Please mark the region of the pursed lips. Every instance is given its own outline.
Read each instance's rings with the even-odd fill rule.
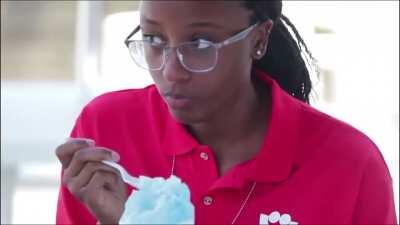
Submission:
[[[175,108],[178,109],[187,107],[193,100],[192,98],[184,96],[184,95],[174,93],[170,92],[166,92],[168,93],[164,93],[163,95],[167,103],[171,108]]]

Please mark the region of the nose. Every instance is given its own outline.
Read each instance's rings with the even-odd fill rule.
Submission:
[[[168,49],[170,50],[166,52],[165,64],[162,73],[165,79],[171,82],[178,82],[187,81],[190,77],[190,76],[187,71],[183,68],[179,59],[178,56],[179,53],[174,49]]]

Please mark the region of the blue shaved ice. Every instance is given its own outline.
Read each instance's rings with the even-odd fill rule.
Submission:
[[[140,176],[137,185],[138,190],[132,192],[125,204],[125,208],[119,223],[122,224],[194,224],[194,207],[190,200],[190,191],[187,185],[182,182],[179,178],[173,175],[167,179],[161,177],[151,178],[143,176]]]

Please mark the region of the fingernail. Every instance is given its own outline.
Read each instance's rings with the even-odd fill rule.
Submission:
[[[91,139],[87,138],[73,138],[69,137],[68,139],[67,137],[65,141],[67,142],[70,141],[75,141],[79,144],[80,143],[84,144],[83,143],[89,144],[87,145],[91,146],[95,146],[95,141]]]
[[[90,146],[95,146],[95,141],[91,139],[85,139],[86,143]]]
[[[68,137],[66,138],[65,138],[64,142],[67,142],[74,139],[75,138]]]
[[[119,154],[113,151],[111,151],[111,157],[112,161],[117,162],[121,159],[120,158]]]

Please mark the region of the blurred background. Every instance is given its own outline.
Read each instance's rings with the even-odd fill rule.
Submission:
[[[137,1],[1,1],[1,223],[34,224],[51,224],[55,222],[55,217],[60,168],[53,150],[67,138],[79,111],[91,98],[103,92],[125,88],[138,88],[152,83],[149,73],[134,66],[122,41],[138,23]],[[291,1],[284,3],[284,12],[296,26],[321,66],[321,73],[319,79],[314,78],[315,91],[312,101],[313,106],[351,124],[365,133],[376,143],[382,152],[392,175],[397,209],[399,205],[399,21],[399,1],[313,1],[307,2]]]

